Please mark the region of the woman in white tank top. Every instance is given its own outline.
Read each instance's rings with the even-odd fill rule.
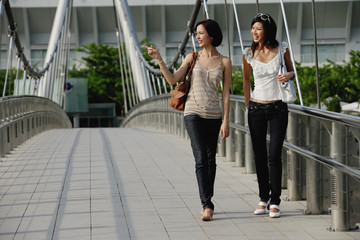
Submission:
[[[214,209],[214,205],[211,200],[213,196],[216,168],[216,151],[218,138],[219,134],[223,140],[229,136],[229,107],[230,103],[229,90],[231,82],[232,67],[231,60],[227,57],[222,56],[215,48],[222,43],[222,33],[220,27],[214,20],[209,19],[197,23],[196,28],[197,40],[200,48],[202,48],[198,55],[193,71],[191,79],[191,86],[184,110],[184,119],[186,128],[191,141],[191,144],[195,161],[195,168],[201,203],[201,220],[208,221],[213,218]],[[156,48],[152,47],[147,47],[149,55],[156,59],[164,76],[169,84],[173,85],[179,81],[186,73],[192,59],[192,53],[188,54],[178,70],[173,75],[167,68]],[[219,84],[222,79],[223,83],[223,89],[222,96],[223,112],[221,111],[218,93]]]
[[[251,33],[253,37],[252,47],[244,49],[243,62],[243,74],[244,80],[243,84],[246,107],[248,108],[248,121],[255,158],[255,163],[258,181],[260,203],[254,213],[256,215],[265,214],[269,203],[270,209],[269,216],[272,218],[280,217],[280,205],[282,166],[281,154],[283,142],[285,137],[288,121],[288,111],[287,104],[281,101],[281,95],[279,89],[278,83],[286,82],[294,77],[293,69],[286,43],[280,43],[275,39],[277,28],[273,18],[267,14],[260,13],[256,15],[251,24]],[[280,55],[279,46],[284,54],[285,63],[288,71],[287,73],[279,74],[280,62],[282,58]],[[250,73],[252,69],[254,77],[254,90],[250,97]],[[266,138],[268,125],[270,128],[270,139],[269,150],[267,150],[267,142]]]

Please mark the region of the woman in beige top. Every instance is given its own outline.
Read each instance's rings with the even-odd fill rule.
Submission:
[[[191,78],[191,85],[184,112],[184,119],[186,128],[190,138],[195,162],[196,175],[198,183],[201,205],[201,220],[208,221],[212,219],[214,211],[214,205],[211,200],[213,195],[216,167],[216,160],[215,158],[218,138],[219,134],[223,140],[229,136],[229,90],[231,82],[232,64],[229,58],[221,55],[216,48],[222,41],[222,33],[220,27],[214,20],[209,19],[196,23],[196,38],[201,49],[195,64]],[[149,55],[156,59],[164,76],[170,85],[174,85],[186,74],[192,59],[192,53],[188,54],[178,70],[172,74],[166,67],[159,52],[153,47],[147,47]],[[220,81],[223,81],[222,101],[223,107],[223,112],[221,111],[218,90]]]

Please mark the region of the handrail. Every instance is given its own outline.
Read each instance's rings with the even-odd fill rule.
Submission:
[[[291,60],[294,65],[295,81],[296,79],[298,93],[300,104],[303,105],[303,101],[298,76],[295,63],[293,51],[292,47],[291,40],[289,33],[289,28],[288,26],[286,14],[284,5],[283,0],[280,0],[280,4],[282,12],[284,24],[285,24],[285,28],[288,41],[289,50],[290,52]]]
[[[312,116],[319,119],[335,122],[346,125],[350,127],[360,128],[360,118],[354,116],[322,110],[292,104],[288,104],[288,108],[290,112],[302,114],[308,116]],[[359,181],[360,181],[360,169],[352,168],[344,164],[335,161],[329,158],[325,157],[293,144],[285,140],[283,146],[297,153],[304,157],[313,159],[328,167],[335,168]],[[135,117],[145,114],[152,114],[155,112],[162,112],[173,113],[182,115],[184,112],[175,110],[167,106],[165,109],[157,109],[153,102],[161,100],[167,102],[171,95],[167,94],[163,94],[146,99],[135,106],[129,111],[125,119],[123,119],[121,126],[124,127]],[[234,123],[230,123],[230,127],[236,130],[239,130],[245,133],[250,133],[248,128]],[[245,101],[243,96],[231,95],[230,100],[244,103]],[[148,104],[152,105],[149,107],[144,107]],[[140,111],[137,111],[143,107],[145,108]]]
[[[0,98],[0,126],[17,119],[30,113],[38,112],[42,112],[46,111],[55,113],[62,117],[66,123],[64,124],[71,128],[71,124],[66,114],[62,108],[56,103],[49,99],[37,96],[27,95],[23,95],[21,96],[6,96]],[[19,108],[16,104],[18,102],[25,102],[24,106]],[[50,107],[43,107],[45,106],[52,106]]]
[[[298,105],[294,104],[288,104],[290,111],[296,113],[300,113],[304,114],[308,116],[313,116],[323,120],[328,120],[347,125],[347,126],[352,127],[360,128],[360,121],[359,117],[354,116],[325,110],[308,107]],[[240,101],[244,102],[244,98],[243,96],[231,95],[231,99],[234,100]]]
[[[58,104],[47,98],[35,96],[26,95],[24,96],[9,96],[0,98],[0,157],[3,157],[20,144],[41,132],[51,129],[60,128],[71,128],[72,126],[70,120],[65,112]]]

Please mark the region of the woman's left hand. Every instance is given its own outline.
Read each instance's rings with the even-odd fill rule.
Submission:
[[[225,121],[226,122],[223,122],[220,129],[219,136],[221,136],[222,141],[223,140],[229,136],[230,135],[229,128],[229,123]]]
[[[288,72],[280,74],[277,76],[277,79],[279,83],[283,83],[288,81],[294,77],[294,74],[291,72]]]

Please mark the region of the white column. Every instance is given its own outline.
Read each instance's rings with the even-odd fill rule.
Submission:
[[[24,36],[24,49],[29,49],[30,52],[31,41],[30,43],[30,37],[29,24],[29,20],[28,15],[27,8],[23,8],[23,16]]]
[[[163,4],[163,6],[161,6],[161,33],[162,49],[163,49],[162,56],[166,56],[166,41],[167,43],[166,34],[166,8]]]
[[[45,62],[44,66],[46,66],[50,61],[54,53],[57,46],[57,42],[61,33],[62,23],[66,14],[66,9],[67,5],[69,2],[69,0],[59,0],[59,3],[56,12],[50,37],[49,43],[45,60]],[[49,77],[53,75],[46,72],[46,76],[40,81],[39,85],[38,96],[47,97],[49,99],[51,90],[50,89],[52,79]]]
[[[139,41],[137,36],[131,15],[131,13],[126,1],[124,0],[115,1],[116,11],[117,11],[121,26],[123,30],[125,44],[126,44],[127,55],[130,59],[133,77],[134,82],[135,84],[135,88],[139,97],[140,101],[153,96],[153,94],[149,79],[146,76],[140,60],[140,54],[142,54],[140,51]]]
[[[141,7],[142,17],[142,28],[143,38],[146,38],[147,36],[147,20],[146,7],[144,6]]]
[[[98,44],[99,42],[98,25],[97,18],[97,14],[96,7],[92,7],[93,23],[93,31],[94,43]]]
[[[297,22],[296,31],[296,40],[298,45],[302,44],[301,43],[302,35],[302,30],[303,12],[303,4],[304,3],[300,2],[298,4]],[[301,54],[301,45],[300,47],[300,56]],[[297,60],[300,61],[301,61],[301,57]]]
[[[234,57],[234,50],[233,46],[234,40],[234,12],[231,5],[228,6],[229,22],[229,27],[228,31],[229,31],[228,37],[229,35],[230,51],[230,55],[233,59]],[[234,59],[231,60],[234,61]]]
[[[349,1],[348,4],[347,14],[345,30],[345,36],[346,42],[349,42],[350,41],[351,33],[351,25],[352,15],[353,5],[353,1]]]
[[[74,39],[75,43],[75,47],[78,48],[80,45],[79,28],[78,17],[77,11],[77,7],[73,7],[72,14],[72,26]]]
[[[282,39],[283,33],[282,35],[283,31],[283,19],[282,15],[281,6],[279,6],[278,18],[276,22],[277,22],[277,34],[276,38],[280,41],[283,41],[283,37]]]

